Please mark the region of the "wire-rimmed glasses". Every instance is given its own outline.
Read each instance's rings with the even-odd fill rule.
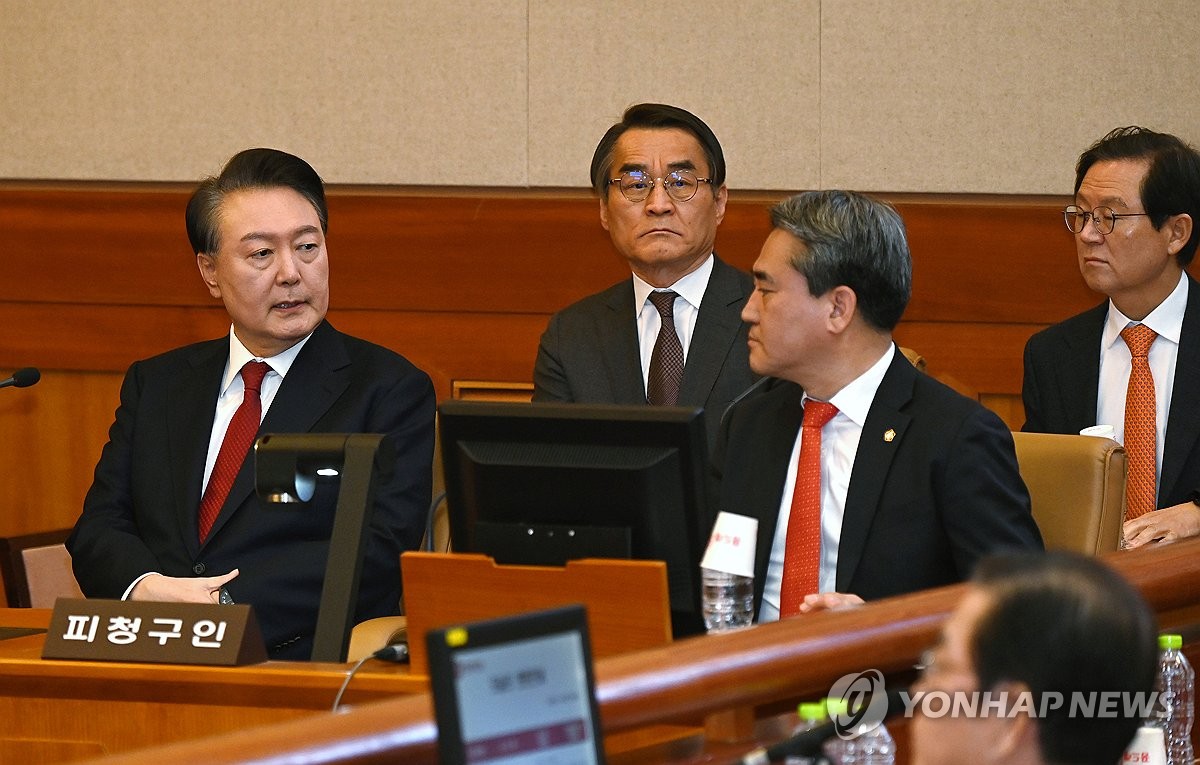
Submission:
[[[634,170],[621,173],[619,177],[609,180],[608,184],[617,186],[621,193],[628,201],[636,203],[645,201],[649,197],[657,183],[661,181],[666,192],[671,199],[677,202],[686,202],[693,198],[701,183],[712,183],[712,178],[701,178],[689,170],[675,170],[660,178],[655,178],[643,171]]]
[[[1100,206],[1090,210],[1085,210],[1075,205],[1070,205],[1063,209],[1064,221],[1068,229],[1073,233],[1078,234],[1082,232],[1089,219],[1094,223],[1097,233],[1104,235],[1112,233],[1118,219],[1130,217],[1147,216],[1149,213],[1118,213],[1106,206]]]

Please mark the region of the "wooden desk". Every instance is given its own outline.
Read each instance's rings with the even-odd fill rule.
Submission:
[[[64,762],[276,723],[329,711],[351,665],[290,662],[269,662],[254,666],[217,668],[193,666],[41,660],[43,634],[0,640],[0,762]],[[427,678],[410,674],[406,666],[370,661],[354,676],[343,698],[343,704],[353,705],[426,691]],[[0,627],[47,628],[51,611],[38,609],[0,609]]]
[[[662,647],[597,660],[597,692],[606,738],[663,723],[693,724],[705,715],[742,710],[759,710],[825,694],[831,682],[843,674],[873,667],[900,684],[912,679],[912,664],[935,639],[945,618],[963,597],[962,584],[871,603],[861,608],[781,621],[726,635],[690,638]],[[428,696],[420,695],[360,706],[351,713],[242,731],[215,739],[188,742],[114,758],[105,765],[156,765],[163,762],[205,762],[211,765],[296,761],[348,764],[436,762],[435,733]],[[1188,658],[1200,664],[1200,538],[1152,549],[1107,554],[1104,559],[1136,585],[1157,614],[1161,628],[1183,632]],[[644,748],[619,763],[710,763],[731,761],[707,740],[690,749],[678,740],[667,749]]]

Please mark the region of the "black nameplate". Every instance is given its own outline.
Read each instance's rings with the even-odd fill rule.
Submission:
[[[42,655],[45,659],[66,659],[232,666],[259,663],[267,659],[262,636],[250,606],[90,599],[59,599],[55,604]]]

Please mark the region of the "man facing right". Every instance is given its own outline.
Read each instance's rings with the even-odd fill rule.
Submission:
[[[1027,431],[1071,434],[1096,424],[1111,425],[1128,454],[1127,519],[1123,531],[1127,547],[1200,535],[1200,406],[1200,289],[1184,270],[1194,257],[1200,236],[1200,154],[1178,138],[1137,127],[1116,128],[1082,154],[1077,163],[1074,203],[1064,209],[1065,224],[1074,233],[1080,271],[1089,288],[1108,297],[1103,304],[1034,335],[1025,348],[1023,394]]]

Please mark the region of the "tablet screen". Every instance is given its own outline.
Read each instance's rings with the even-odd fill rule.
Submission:
[[[431,678],[437,714],[442,761],[494,765],[591,765],[603,762],[602,743],[599,739],[586,625],[582,608],[571,608],[433,630],[428,634]]]

